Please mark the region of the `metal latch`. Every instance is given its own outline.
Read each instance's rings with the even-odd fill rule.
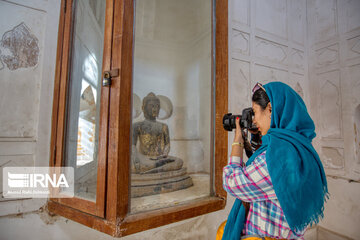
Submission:
[[[119,69],[112,69],[114,70],[106,71],[105,71],[103,75],[102,86],[110,86],[111,84],[111,78],[114,77],[120,76],[119,75]]]

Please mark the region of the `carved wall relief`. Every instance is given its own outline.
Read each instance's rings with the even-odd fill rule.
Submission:
[[[360,57],[360,36],[358,36],[347,40],[347,55],[348,59],[352,59],[358,57]]]
[[[355,153],[356,163],[359,164],[360,164],[360,105],[358,105],[355,110],[354,119],[354,124],[355,142]]]
[[[355,108],[360,102],[360,61],[359,64],[358,64],[348,67],[349,87],[352,89],[349,89],[349,97],[351,97],[352,103],[352,109],[349,111],[353,112]]]
[[[304,86],[306,83],[305,76],[302,74],[296,73],[292,73],[291,76],[290,81],[291,79],[290,85],[302,98],[306,103],[307,106],[309,106],[307,100],[308,102],[307,96],[308,92],[306,89],[304,92]]]
[[[333,72],[324,73],[317,76],[321,79],[320,98],[320,103],[319,107],[320,111],[320,122],[322,133],[322,137],[327,138],[335,139],[339,139],[342,137],[341,118],[341,101],[340,80],[339,71],[331,71]]]
[[[304,95],[303,90],[300,84],[298,83],[300,82],[297,82],[295,88],[294,89],[303,99],[304,97]]]
[[[280,81],[285,83],[289,83],[288,75],[287,71],[268,66],[257,64],[255,66],[255,73],[254,71],[255,78],[252,78],[252,87],[258,81],[264,84],[274,81]]]
[[[249,62],[232,59],[231,64],[231,74],[234,78],[234,80],[229,82],[229,111],[234,113],[239,111],[247,106],[251,97],[251,93],[249,83],[250,85],[250,66]]]
[[[296,68],[303,70],[304,70],[304,52],[300,50],[296,49],[292,49],[291,57],[293,66]]]
[[[39,57],[39,46],[37,37],[31,33],[31,31],[23,22],[16,26],[11,30],[4,33],[0,42],[0,61],[3,63],[0,63],[0,70],[4,69],[4,64],[9,70],[13,71],[21,68],[25,68],[34,67],[38,63]]]
[[[350,79],[351,89],[351,94],[349,94],[351,98],[352,102],[351,107],[347,108],[353,113],[352,123],[351,121],[349,128],[351,129],[351,136],[355,137],[354,145],[354,149],[355,157],[354,155],[355,160],[356,170],[354,169],[355,173],[356,171],[359,176],[360,172],[360,93],[360,64],[359,64],[349,67],[349,71],[348,71]]]
[[[272,61],[282,63],[287,65],[287,60],[286,62],[287,57],[286,50],[287,47],[267,40],[259,38],[256,38],[256,48],[255,46],[256,52],[256,56],[262,58]]]
[[[333,45],[323,48],[316,50],[317,61],[318,67],[319,67],[328,66],[326,65],[334,64],[339,62],[339,45],[337,44],[333,44]]]
[[[344,167],[344,149],[340,148],[328,147],[322,147],[322,152],[324,157],[323,159],[327,168],[336,169],[343,169]]]
[[[327,174],[352,179],[359,179],[358,150],[356,140],[357,139],[356,108],[360,102],[360,83],[359,78],[360,70],[359,66],[360,54],[360,17],[359,13],[360,9],[360,2],[356,0],[308,0],[307,3],[309,36],[308,37],[310,47],[308,53],[310,62],[309,67],[309,75],[310,79],[309,86],[312,93],[311,98],[316,105],[311,105],[316,117],[315,121],[320,130],[318,134],[320,139],[314,141],[319,141],[319,149],[321,149],[321,157],[325,162],[328,169]]]
[[[233,51],[238,52],[245,55],[249,55],[249,38],[250,38],[249,34],[241,32],[237,30],[233,29],[232,34],[232,43],[231,45],[233,49]]]

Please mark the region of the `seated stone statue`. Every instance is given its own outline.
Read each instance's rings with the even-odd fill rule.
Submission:
[[[163,172],[181,169],[183,165],[183,161],[181,159],[168,155],[170,148],[170,139],[168,125],[156,121],[160,110],[160,99],[153,93],[149,93],[143,100],[143,104],[142,109],[144,114],[145,120],[134,124],[133,127],[132,166],[132,173],[152,173]]]
[[[133,124],[132,160],[131,169],[132,174],[131,179],[131,197],[139,197],[175,191],[187,188],[193,185],[192,179],[187,173],[183,165],[182,159],[168,155],[170,151],[170,138],[168,126],[166,124],[156,121],[159,115],[161,103],[167,102],[171,107],[161,107],[171,113],[166,116],[169,118],[172,112],[172,105],[169,98],[162,96],[157,96],[153,93],[149,93],[143,100],[142,106],[142,110],[144,114],[145,120]]]

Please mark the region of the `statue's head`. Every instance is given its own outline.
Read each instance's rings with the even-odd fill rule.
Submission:
[[[157,116],[158,117],[160,109],[160,100],[154,93],[150,92],[145,98],[144,96],[142,108],[144,115],[145,118],[149,120],[156,120]]]

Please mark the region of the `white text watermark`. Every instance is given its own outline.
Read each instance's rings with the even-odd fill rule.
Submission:
[[[74,196],[74,169],[71,167],[3,167],[3,198],[70,198]]]

